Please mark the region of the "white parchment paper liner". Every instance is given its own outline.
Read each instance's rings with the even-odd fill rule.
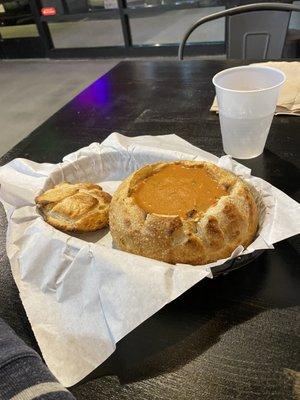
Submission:
[[[15,159],[0,169],[0,198],[5,208],[8,220],[7,252],[24,307],[45,360],[53,374],[66,386],[71,386],[82,379],[100,364],[113,352],[118,341],[141,323],[192,286],[206,277],[212,277],[211,268],[227,260],[222,260],[205,266],[173,265],[123,252],[112,248],[112,241],[108,230],[92,234],[72,236],[57,230],[44,222],[35,205],[34,199],[37,194],[64,180],[71,182],[86,181],[98,182],[106,190],[112,193],[123,179],[135,170],[145,164],[163,160],[189,159],[210,161],[241,176],[255,187],[261,206],[261,226],[256,240],[245,250],[240,246],[233,252],[232,257],[262,249],[270,249],[277,242],[300,232],[299,204],[279,190],[261,179],[251,176],[251,171],[227,156],[219,158],[195,147],[175,135],[155,136],[145,136],[129,138],[113,132],[102,144],[95,143],[65,157],[60,164],[40,164],[24,159]]]

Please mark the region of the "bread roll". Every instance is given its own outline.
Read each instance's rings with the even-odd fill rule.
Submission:
[[[104,192],[100,186],[88,182],[84,183],[71,184],[64,182],[57,185],[53,188],[36,197],[36,202],[39,207],[46,222],[57,228],[65,231],[82,232],[88,232],[100,229],[108,224],[108,211],[111,197],[108,193]]]

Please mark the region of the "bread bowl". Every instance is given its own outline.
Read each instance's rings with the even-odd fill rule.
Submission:
[[[189,161],[177,161],[167,163],[163,162],[144,166],[136,171],[123,181],[113,196],[109,212],[109,219],[110,229],[115,246],[121,250],[174,264],[181,263],[196,265],[206,264],[221,259],[229,257],[234,249],[239,245],[246,247],[253,241],[258,228],[258,210],[252,190],[245,181],[232,173],[222,169],[215,165],[207,162]]]

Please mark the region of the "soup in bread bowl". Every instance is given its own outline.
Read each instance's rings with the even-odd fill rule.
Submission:
[[[111,233],[116,247],[121,250],[170,263],[183,263],[195,265],[206,264],[220,259],[229,257],[234,249],[239,245],[246,247],[254,240],[258,227],[258,214],[256,202],[249,185],[239,177],[211,163],[194,161],[175,161],[158,163],[147,165],[139,169],[125,179],[114,194],[111,203],[109,213],[109,221]]]

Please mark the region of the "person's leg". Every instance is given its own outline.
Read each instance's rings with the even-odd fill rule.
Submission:
[[[19,338],[15,334],[13,330],[0,319],[0,396],[1,400],[29,400],[33,399],[62,400],[74,400],[73,395],[62,386],[51,373],[38,354],[34,350],[30,348]]]

